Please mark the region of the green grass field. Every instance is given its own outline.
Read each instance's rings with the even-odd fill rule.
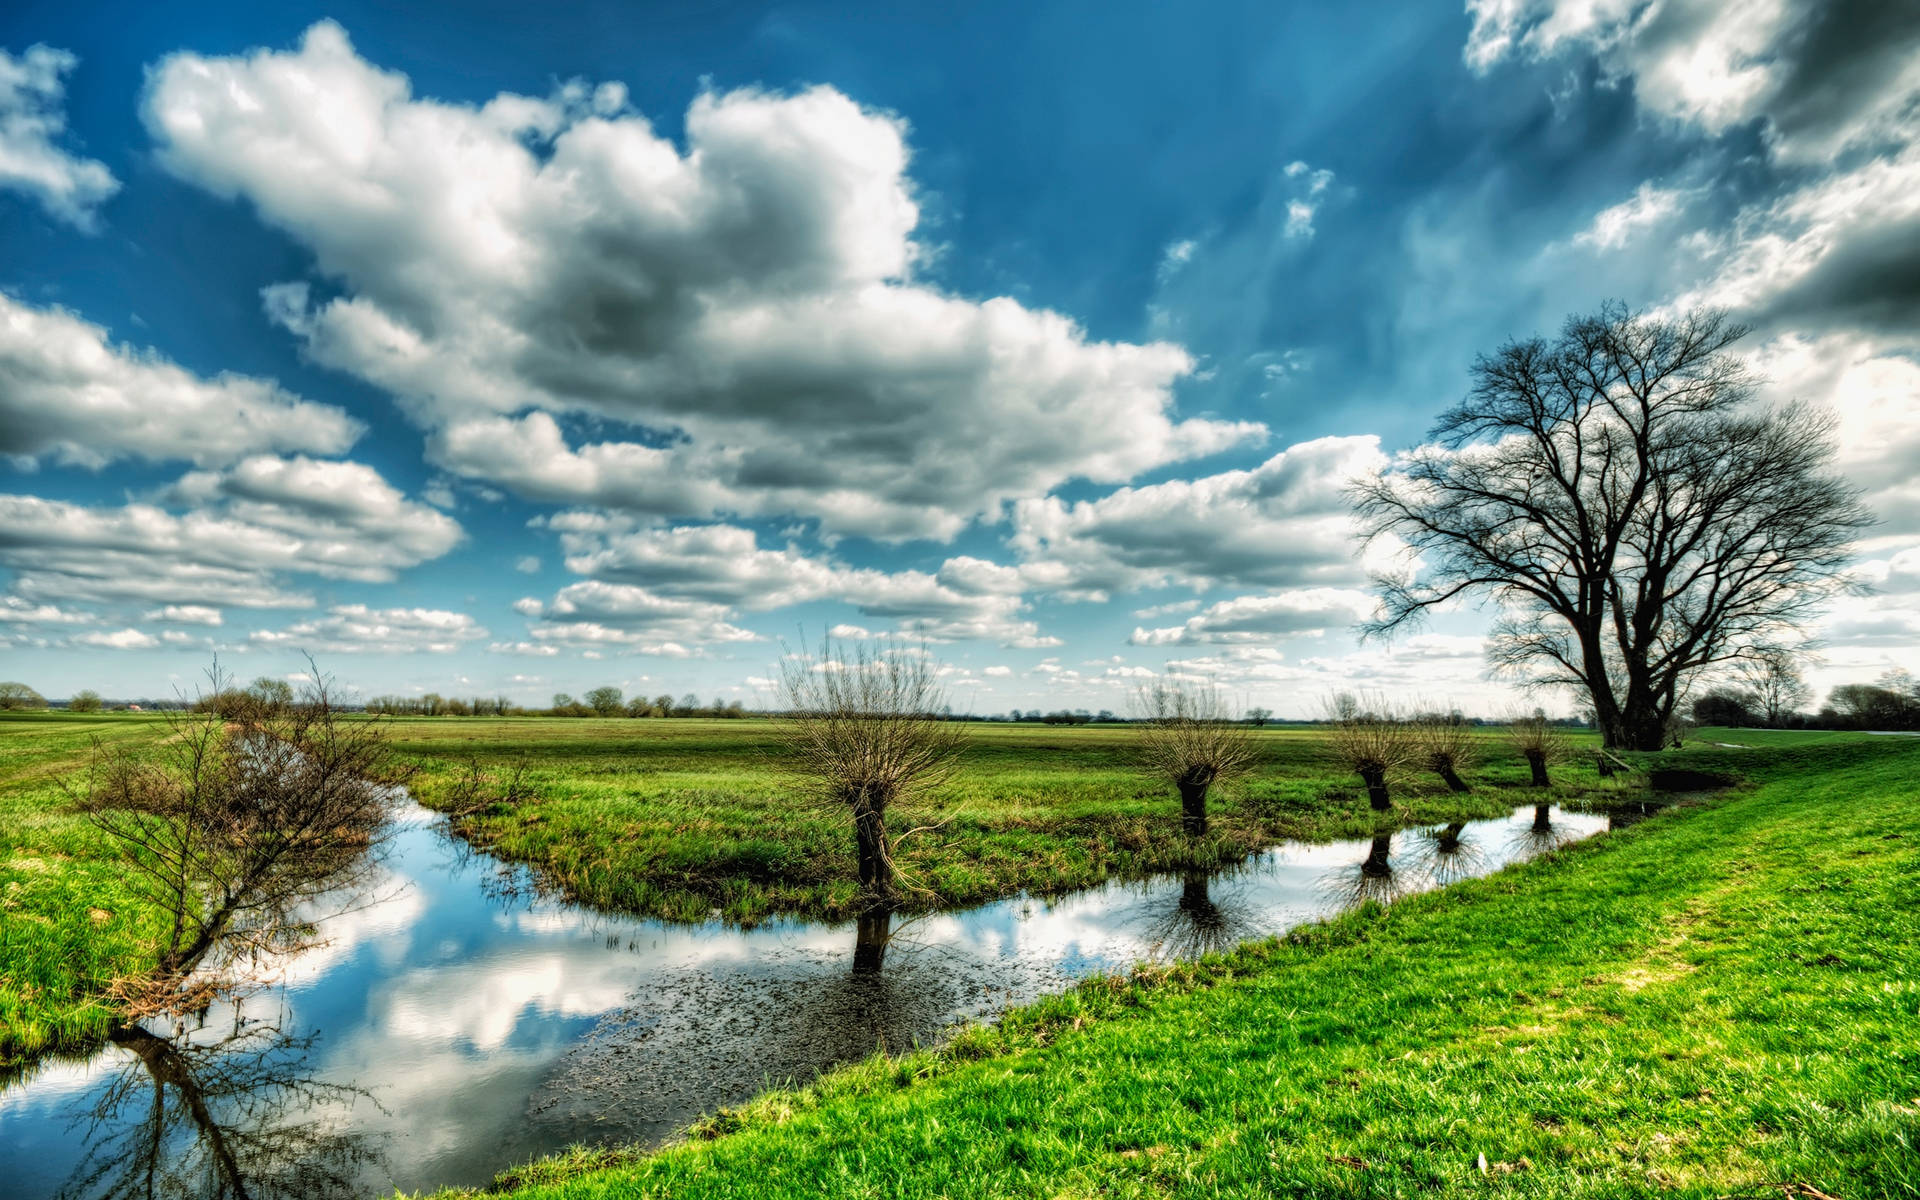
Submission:
[[[654,1155],[582,1151],[514,1173],[515,1200],[663,1197],[1525,1196],[1874,1197],[1920,1194],[1920,741],[1776,734],[1760,750],[1687,752],[1686,764],[1744,773],[1753,785],[1494,876],[1350,916],[1201,964],[1091,983],[959,1037],[944,1050],[871,1061],[709,1119],[692,1140]]]
[[[126,886],[112,846],[74,811],[60,783],[85,766],[95,740],[110,747],[151,745],[166,730],[159,718],[120,714],[43,713],[0,713],[0,1079],[23,1057],[50,1048],[82,1046],[103,1036],[113,1013],[104,997],[116,978],[136,975],[152,963],[152,948],[165,931]]]
[[[498,781],[523,763],[526,796],[461,818],[460,832],[498,855],[533,864],[551,884],[584,901],[672,919],[704,919],[714,911],[747,923],[774,913],[843,915],[858,902],[851,834],[844,814],[800,802],[778,767],[779,744],[766,721],[438,718],[393,721],[396,751],[419,769],[413,788],[425,804],[444,806],[470,760]],[[1251,776],[1215,791],[1212,835],[1196,845],[1181,834],[1173,790],[1139,773],[1128,728],[976,724],[958,776],[937,794],[892,813],[894,831],[925,827],[902,844],[898,857],[912,908],[957,906],[1026,890],[1048,893],[1180,865],[1228,863],[1279,839],[1357,836],[1376,828],[1356,780],[1343,778],[1312,729],[1260,730],[1261,764]],[[59,783],[84,767],[94,743],[139,748],[166,734],[165,722],[150,714],[0,713],[0,1068],[50,1048],[85,1046],[103,1034],[112,1013],[103,998],[115,980],[143,970],[160,929],[128,891],[108,845],[73,810]],[[1490,816],[1509,810],[1526,779],[1524,765],[1491,733],[1475,796],[1450,796],[1432,780],[1412,779],[1399,790],[1395,824]],[[1557,800],[1605,794],[1588,763],[1558,769]]]
[[[444,808],[469,757],[499,781],[519,761],[530,793],[521,803],[497,804],[457,823],[465,837],[505,857],[534,864],[552,885],[587,902],[673,919],[701,919],[713,912],[747,923],[777,912],[840,917],[858,904],[856,864],[847,816],[802,800],[776,766],[781,750],[768,721],[682,720],[432,719],[395,722],[399,750],[422,769],[413,789],[425,805]],[[933,795],[889,813],[892,831],[924,830],[904,840],[897,855],[913,908],[952,907],[1027,891],[1047,894],[1182,865],[1223,865],[1278,840],[1362,836],[1377,826],[1356,778],[1347,778],[1332,761],[1321,731],[1300,728],[1257,731],[1261,760],[1254,773],[1214,794],[1210,837],[1197,845],[1182,835],[1174,789],[1139,772],[1133,731],[1123,726],[1056,727],[974,724],[957,777]],[[1434,779],[1411,778],[1397,793],[1396,824],[1488,817],[1509,812],[1528,777],[1523,761],[1489,732],[1473,795],[1452,796]],[[1604,791],[1590,762],[1558,767],[1554,797],[1572,799]]]

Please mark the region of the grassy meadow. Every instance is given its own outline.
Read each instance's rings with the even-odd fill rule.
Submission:
[[[1094,981],[963,1035],[942,1050],[866,1062],[708,1119],[690,1140],[655,1154],[583,1149],[504,1176],[516,1200],[854,1196],[925,1197],[1503,1196],[1876,1197],[1920,1194],[1920,740],[1788,734],[1739,739],[1763,749],[1687,751],[1686,765],[1743,774],[1749,784],[1493,876],[1347,916],[1201,963]]]
[[[462,835],[499,855],[535,865],[551,885],[587,902],[672,919],[724,918],[747,923],[777,912],[842,917],[858,906],[857,869],[846,813],[811,802],[782,770],[777,730],[763,720],[442,719],[396,720],[394,741],[418,770],[413,792],[427,806],[449,809],[463,801],[460,784],[476,764],[484,777],[481,803],[455,820]],[[1249,775],[1214,790],[1209,835],[1197,844],[1181,834],[1178,799],[1171,785],[1141,774],[1134,731],[1124,726],[1058,726],[976,723],[953,780],[933,793],[889,810],[889,831],[907,835],[896,853],[909,908],[953,907],[1027,891],[1044,894],[1175,867],[1224,865],[1283,838],[1324,839],[1369,835],[1378,826],[1358,778],[1346,775],[1329,753],[1324,729],[1280,727],[1252,731],[1260,760]],[[1487,732],[1472,794],[1452,795],[1434,778],[1410,774],[1398,789],[1390,825],[1497,816],[1534,795],[1524,762],[1497,732]],[[1556,768],[1555,800],[1612,794],[1587,760]],[[525,795],[501,798],[517,766]]]
[[[840,917],[857,907],[856,866],[846,816],[803,800],[783,769],[777,732],[767,720],[404,718],[391,721],[395,751],[417,771],[412,790],[428,806],[465,808],[454,820],[464,837],[504,857],[533,864],[550,884],[586,902],[670,919],[754,921],[775,913]],[[1175,792],[1137,769],[1133,731],[1121,726],[1051,726],[975,724],[959,772],[942,790],[890,813],[894,833],[912,831],[897,851],[908,906],[921,909],[974,903],[1024,890],[1051,893],[1176,866],[1226,864],[1279,839],[1359,836],[1377,828],[1358,780],[1342,775],[1318,730],[1286,727],[1254,731],[1261,760],[1248,776],[1214,790],[1211,834],[1196,845],[1181,834]],[[106,1031],[113,981],[141,972],[161,931],[126,886],[112,847],[76,813],[62,784],[84,769],[94,745],[137,750],[156,744],[168,728],[155,714],[0,713],[0,1068],[47,1049],[86,1046]],[[1487,733],[1474,795],[1451,795],[1433,779],[1410,777],[1400,786],[1390,824],[1495,816],[1538,794],[1526,784],[1526,767],[1498,733]],[[1552,798],[1571,801],[1611,794],[1586,761],[1558,767]],[[478,767],[480,804],[459,785]],[[502,795],[518,770],[520,794]]]
[[[0,713],[0,1080],[24,1056],[50,1048],[84,1045],[103,1036],[113,1012],[105,997],[115,979],[146,970],[164,930],[127,887],[113,845],[73,810],[63,783],[85,768],[95,745],[136,748],[152,744],[166,731],[163,720],[143,714]]]

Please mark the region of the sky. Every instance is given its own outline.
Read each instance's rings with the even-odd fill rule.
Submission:
[[[1476,0],[1447,4],[1054,3],[899,6],[776,4],[84,4],[14,0],[0,16],[0,673],[50,695],[164,696],[192,685],[213,656],[238,677],[301,675],[307,655],[359,694],[505,695],[525,704],[598,686],[768,704],[780,656],[825,636],[927,647],[958,710],[1123,709],[1156,672],[1204,675],[1241,703],[1309,716],[1337,690],[1496,714],[1524,701],[1483,665],[1488,612],[1467,604],[1385,644],[1355,635],[1391,546],[1362,544],[1342,489],[1411,447],[1465,390],[1474,357],[1617,299],[1651,314],[1720,305],[1753,327],[1743,345],[1771,403],[1830,406],[1845,470],[1882,521],[1861,540],[1853,594],[1822,618],[1813,680],[1822,687],[1920,663],[1920,6],[1846,0]]]

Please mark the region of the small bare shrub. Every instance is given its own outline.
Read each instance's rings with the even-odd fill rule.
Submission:
[[[1531,773],[1531,785],[1537,787],[1550,787],[1548,768],[1549,763],[1561,761],[1566,757],[1567,743],[1557,727],[1551,724],[1543,714],[1537,713],[1515,718],[1508,727],[1509,737],[1514,747],[1528,762]]]
[[[280,708],[248,703],[223,714],[214,703],[193,703],[166,715],[171,734],[146,758],[99,748],[76,800],[91,822],[118,844],[131,884],[168,918],[168,930],[152,975],[123,997],[131,1014],[162,1009],[246,980],[233,973],[243,959],[296,951],[318,942],[311,906],[322,894],[353,883],[369,865],[368,851],[385,828],[391,787],[401,777],[390,760],[385,722],[343,713],[332,703],[327,680],[315,671],[315,682],[293,703]],[[209,675],[212,697],[237,695],[216,665]]]
[[[806,650],[786,656],[780,667],[780,688],[786,711],[782,731],[789,752],[788,769],[814,797],[849,812],[854,826],[861,884],[877,907],[890,906],[896,898],[893,850],[886,828],[886,812],[893,803],[936,786],[951,776],[966,735],[964,725],[940,717],[945,695],[936,678],[937,664],[920,649],[897,647],[877,651],[861,646],[852,649],[827,638],[815,653]]]
[[[1181,798],[1183,832],[1189,836],[1203,836],[1208,829],[1207,798],[1211,786],[1246,771],[1255,756],[1247,728],[1235,722],[1225,701],[1212,686],[1170,679],[1141,690],[1136,703],[1142,719],[1136,724],[1145,768],[1175,785]]]
[[[1361,777],[1367,788],[1371,810],[1383,812],[1392,810],[1391,783],[1415,757],[1416,747],[1411,728],[1388,707],[1379,704],[1362,707],[1352,696],[1343,695],[1334,698],[1328,705],[1328,716],[1332,726],[1331,743],[1335,753],[1343,763]]]
[[[498,807],[513,808],[532,798],[532,789],[525,780],[526,764],[525,759],[516,759],[503,771],[490,771],[484,768],[476,756],[469,756],[466,762],[437,798],[437,807],[456,822],[484,814]]]
[[[1456,793],[1465,793],[1471,790],[1461,777],[1461,772],[1470,768],[1477,758],[1477,747],[1470,727],[1461,722],[1439,717],[1422,719],[1412,727],[1411,733],[1416,758],[1421,766],[1439,776],[1449,789]]]

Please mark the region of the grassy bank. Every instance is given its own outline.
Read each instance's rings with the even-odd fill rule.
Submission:
[[[121,869],[104,837],[73,811],[61,782],[85,767],[94,743],[135,747],[155,742],[165,731],[165,723],[154,717],[122,714],[11,713],[0,716],[0,1080],[26,1056],[52,1048],[87,1045],[104,1035],[113,1011],[103,997],[115,979],[145,970],[164,928],[127,888]]]
[[[1488,878],[1344,919],[1195,967],[1089,985],[964,1036],[945,1051],[870,1062],[712,1119],[702,1139],[607,1169],[571,1172],[618,1154],[581,1155],[529,1169],[517,1200],[585,1200],[596,1197],[1417,1195],[1899,1196],[1920,1191],[1920,744],[1864,738],[1688,756],[1749,774],[1757,786]]]
[[[515,763],[522,764],[525,795],[459,819],[462,835],[497,854],[535,865],[552,885],[591,903],[677,919],[700,919],[714,911],[745,922],[778,912],[840,917],[857,906],[857,873],[847,816],[800,801],[777,767],[781,749],[764,720],[400,720],[394,727],[401,751],[422,768],[414,792],[426,805],[447,808],[470,758],[492,776],[495,795]],[[1364,836],[1377,826],[1358,784],[1331,760],[1323,730],[1269,729],[1255,733],[1261,760],[1250,777],[1215,791],[1210,836],[1197,845],[1182,835],[1174,790],[1140,774],[1134,732],[1124,727],[976,724],[954,780],[927,799],[889,813],[892,830],[923,829],[903,843],[897,857],[915,909],[970,904],[1020,892],[1054,893],[1124,876],[1185,866],[1226,864],[1281,839]],[[1451,796],[1433,779],[1415,779],[1399,790],[1394,824],[1504,815],[1527,778],[1525,764],[1498,735],[1488,734],[1476,795]],[[1591,764],[1559,767],[1557,797],[1585,794],[1598,786]]]

